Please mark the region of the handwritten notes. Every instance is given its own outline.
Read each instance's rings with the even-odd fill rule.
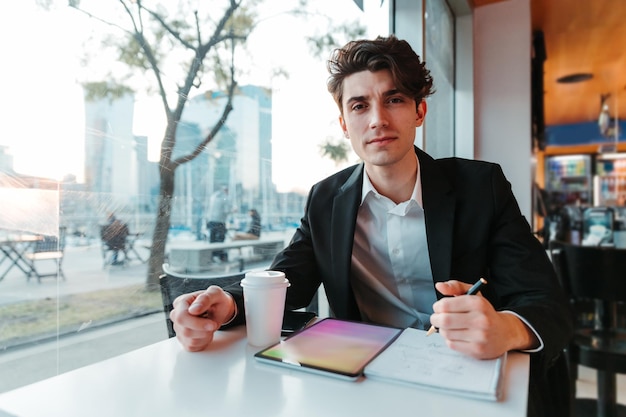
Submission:
[[[426,331],[409,328],[404,330],[400,336],[365,368],[366,377],[416,385],[432,389],[458,393],[460,395],[478,398],[496,400],[500,398],[500,383],[502,371],[504,366],[505,356],[491,360],[480,360],[474,359],[449,349],[441,336],[437,333],[426,338]]]

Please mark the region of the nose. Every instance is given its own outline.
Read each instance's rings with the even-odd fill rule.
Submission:
[[[372,105],[371,110],[370,128],[375,129],[388,126],[388,115],[387,111],[385,107],[381,105]]]

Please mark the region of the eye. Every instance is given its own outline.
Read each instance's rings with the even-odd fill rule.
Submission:
[[[365,108],[365,105],[361,103],[355,103],[351,108],[351,110],[356,111],[361,110]]]
[[[404,101],[405,100],[401,97],[391,97],[388,101],[393,104],[398,103],[403,103]]]

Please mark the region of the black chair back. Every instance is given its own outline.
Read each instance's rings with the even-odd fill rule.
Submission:
[[[617,403],[617,387],[616,374],[626,374],[626,330],[624,323],[626,316],[623,307],[626,300],[626,250],[610,247],[578,246],[560,242],[551,242],[551,253],[556,271],[566,292],[569,296],[573,307],[575,330],[574,336],[567,349],[570,370],[571,386],[571,409],[575,411],[574,415],[586,415],[609,416],[626,415],[626,407]],[[576,385],[578,365],[582,365],[596,370],[597,384],[597,400],[576,398]]]
[[[162,266],[164,273],[161,275],[159,280],[168,334],[169,337],[177,336],[173,328],[173,324],[169,317],[170,312],[173,308],[173,301],[180,295],[205,289],[212,285],[216,285],[223,288],[241,281],[245,276],[245,272],[239,272],[221,275],[197,275],[185,274],[172,271],[167,263]]]
[[[589,298],[615,302],[626,301],[626,249],[616,249],[611,247],[577,246],[563,243],[560,248],[561,253],[557,256],[561,257],[560,267],[563,268],[561,275],[565,289],[573,298]]]

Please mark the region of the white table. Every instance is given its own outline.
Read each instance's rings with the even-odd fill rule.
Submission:
[[[169,339],[123,355],[27,386],[0,395],[0,416],[40,417],[102,417],[149,416],[153,417],[236,416],[255,417],[384,416],[389,417],[406,415],[435,416],[526,417],[529,357],[525,354],[511,352],[508,356],[505,377],[505,394],[502,402],[483,401],[433,393],[426,390],[364,379],[353,382],[257,363],[252,355],[258,350],[247,345],[244,327],[218,333],[209,351],[191,353],[183,350],[176,339]]]
[[[190,273],[206,271],[208,267],[212,264],[213,252],[220,250],[238,249],[239,253],[237,260],[241,272],[244,268],[245,260],[241,251],[244,248],[263,248],[271,257],[285,247],[285,240],[282,238],[269,238],[263,237],[259,239],[239,240],[234,240],[223,242],[208,243],[203,241],[177,242],[168,244],[169,262],[171,267],[180,269],[183,268],[185,273]]]

